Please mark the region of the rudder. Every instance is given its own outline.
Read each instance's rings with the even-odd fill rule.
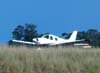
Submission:
[[[77,33],[79,33],[77,31],[73,31],[73,32],[70,37],[69,40],[71,41],[75,41],[77,37]]]

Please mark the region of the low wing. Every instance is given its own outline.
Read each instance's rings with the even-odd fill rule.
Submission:
[[[11,41],[17,43],[26,44],[35,45],[37,43],[33,42],[30,42],[17,40],[13,40]]]

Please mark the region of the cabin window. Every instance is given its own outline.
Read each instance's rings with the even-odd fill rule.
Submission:
[[[53,40],[53,38],[54,37],[50,36],[50,40]]]
[[[59,39],[55,38],[56,41]]]
[[[49,35],[47,35],[43,38],[49,39]]]

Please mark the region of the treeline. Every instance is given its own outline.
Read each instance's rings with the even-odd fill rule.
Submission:
[[[88,39],[92,42],[89,42],[90,45],[96,47],[100,47],[100,32],[96,29],[89,29],[86,31],[79,31],[77,37],[77,39]],[[62,35],[64,38],[68,38],[69,37],[71,33],[62,33]]]
[[[24,41],[28,41],[32,42],[32,40],[33,38],[42,36],[43,34],[39,34],[36,29],[37,26],[35,24],[29,23],[31,24],[19,25],[12,31],[12,39],[20,40]],[[100,47],[100,32],[96,29],[90,29],[86,31],[79,31],[78,34],[77,39],[90,39],[92,42],[90,44],[95,47]],[[71,33],[65,33],[68,31],[65,32],[60,35],[58,35],[66,39],[69,38],[69,37]],[[10,44],[10,40],[8,43]],[[47,33],[43,33],[45,34]]]

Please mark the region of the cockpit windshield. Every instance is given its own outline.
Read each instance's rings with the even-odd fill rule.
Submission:
[[[49,39],[49,35],[45,35],[44,38]]]
[[[58,41],[58,38],[55,36],[47,34],[47,35],[42,36],[42,38],[46,38],[46,39]]]

